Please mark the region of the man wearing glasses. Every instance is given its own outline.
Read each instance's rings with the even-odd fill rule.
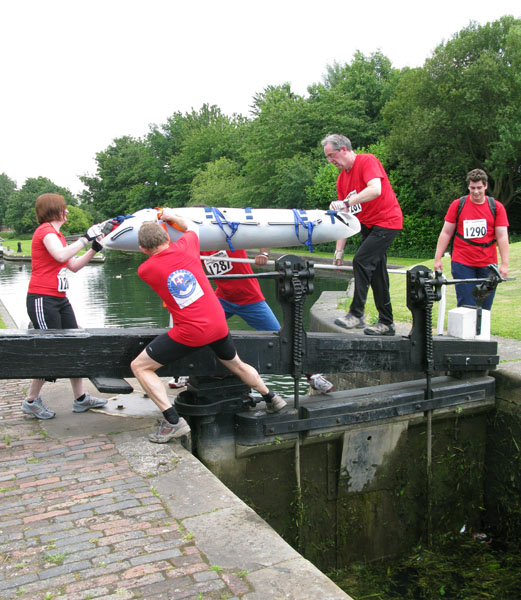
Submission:
[[[387,269],[387,250],[403,226],[402,212],[386,173],[379,160],[372,154],[355,154],[348,138],[339,134],[330,134],[321,141],[326,158],[340,171],[337,181],[338,200],[331,203],[330,208],[339,211],[348,211],[356,215],[361,224],[361,243],[353,259],[353,268],[355,284],[354,296],[348,312],[344,317],[335,320],[335,324],[347,329],[363,329],[366,335],[378,335],[393,336],[395,332],[389,289],[389,279]],[[363,316],[368,292],[371,286],[375,303],[379,315],[378,322],[372,326],[367,326]],[[346,239],[341,239],[337,241],[333,264],[342,265]]]

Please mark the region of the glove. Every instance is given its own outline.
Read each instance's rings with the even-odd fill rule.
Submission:
[[[100,225],[98,224],[94,224],[96,225],[91,226],[83,236],[87,238],[89,242],[94,240],[102,234]]]
[[[92,249],[96,252],[102,251],[103,247],[95,238],[92,243]]]
[[[348,210],[344,201],[337,200],[339,201],[332,201],[329,206],[330,210],[340,211],[344,212]]]

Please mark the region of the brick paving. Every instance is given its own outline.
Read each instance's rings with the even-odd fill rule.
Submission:
[[[233,600],[246,595],[252,589],[239,573],[227,572],[211,564],[198,549],[196,542],[171,515],[144,475],[138,474],[116,448],[108,435],[92,435],[52,440],[44,431],[39,421],[22,413],[20,407],[28,382],[1,380],[0,385],[0,598],[42,600],[122,600],[138,598],[146,599]]]

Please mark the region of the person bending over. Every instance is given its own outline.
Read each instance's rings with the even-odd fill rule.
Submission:
[[[164,385],[156,372],[160,367],[174,362],[208,344],[223,365],[261,395],[266,403],[266,413],[279,412],[287,403],[276,394],[270,391],[255,368],[242,361],[238,355],[228,329],[224,312],[203,270],[200,259],[199,229],[196,224],[179,216],[171,208],[164,208],[162,218],[185,232],[177,242],[171,243],[167,233],[157,222],[144,223],[141,227],[138,236],[139,247],[149,257],[138,269],[138,274],[163,300],[172,316],[173,326],[168,332],[155,338],[131,363],[131,369],[146,393],[160,409],[164,417],[155,433],[150,434],[149,440],[156,443],[165,443],[188,433],[190,429],[185,419],[180,417],[169,399]]]

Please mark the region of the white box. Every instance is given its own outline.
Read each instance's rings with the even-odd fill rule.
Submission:
[[[476,308],[459,307],[448,311],[448,316],[447,335],[463,339],[490,340],[490,315],[491,311],[482,309],[481,314],[481,331],[480,335],[476,335],[476,324],[478,312]]]

